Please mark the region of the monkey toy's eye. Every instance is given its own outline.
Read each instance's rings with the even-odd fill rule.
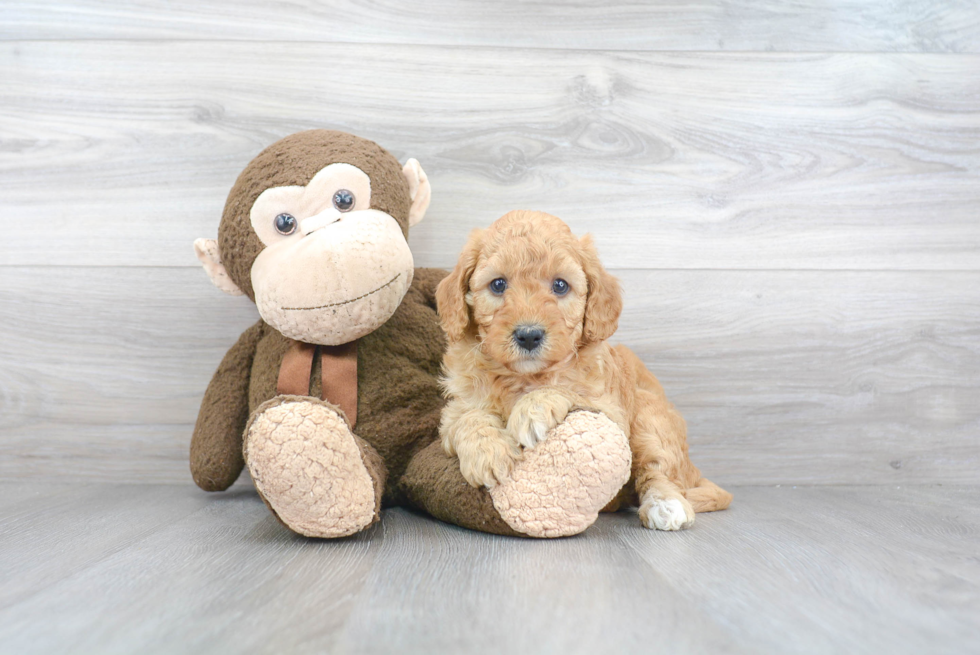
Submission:
[[[559,296],[563,296],[568,293],[570,287],[566,281],[560,278],[554,280],[552,287],[552,292]]]
[[[281,235],[289,235],[295,232],[297,227],[297,220],[291,214],[285,213],[281,213],[275,217],[274,222],[275,228]]]
[[[489,287],[492,293],[499,295],[503,294],[507,287],[507,281],[503,278],[496,278],[490,282]]]
[[[336,192],[333,197],[333,204],[335,208],[341,212],[348,212],[353,209],[355,202],[355,198],[352,192],[346,189],[341,189]]]

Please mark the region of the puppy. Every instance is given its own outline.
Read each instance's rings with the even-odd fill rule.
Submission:
[[[590,236],[577,239],[559,218],[539,212],[511,211],[483,231],[473,231],[453,271],[437,288],[438,311],[450,345],[444,360],[444,389],[449,400],[441,416],[440,435],[447,454],[458,456],[463,477],[472,485],[491,487],[505,479],[525,448],[533,448],[574,409],[601,411],[620,426],[630,440],[633,457],[632,483],[641,521],[648,529],[675,530],[691,526],[697,512],[726,509],[733,496],[704,478],[689,459],[684,419],[667,400],[660,384],[636,355],[624,346],[610,346],[606,340],[615,332],[622,306],[619,284],[602,266]]]

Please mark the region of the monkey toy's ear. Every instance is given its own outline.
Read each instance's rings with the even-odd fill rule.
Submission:
[[[234,296],[243,295],[243,292],[228,275],[224,266],[221,262],[219,247],[216,239],[209,239],[199,238],[194,241],[194,249],[198,259],[203,265],[206,272],[214,285],[224,292]]]
[[[412,202],[409,214],[409,227],[415,226],[422,220],[431,200],[431,188],[426,174],[416,159],[410,158],[403,167],[403,173],[408,183]]]

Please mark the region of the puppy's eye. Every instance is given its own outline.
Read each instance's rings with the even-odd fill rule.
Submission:
[[[560,278],[554,280],[552,286],[552,290],[556,295],[561,296],[566,295],[570,288],[567,282]]]
[[[503,278],[496,278],[490,282],[489,287],[492,293],[499,295],[503,294],[507,287],[507,281]]]
[[[332,202],[336,209],[341,212],[348,212],[353,209],[355,202],[355,198],[353,193],[346,189],[341,189],[334,194]]]
[[[275,229],[282,235],[289,235],[296,231],[297,225],[297,220],[291,214],[285,213],[281,213],[275,217],[274,222]]]

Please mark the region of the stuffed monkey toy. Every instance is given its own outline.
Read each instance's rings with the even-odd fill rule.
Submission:
[[[446,343],[437,315],[435,288],[446,272],[415,267],[407,240],[409,228],[421,221],[431,199],[428,178],[414,158],[403,165],[372,141],[335,131],[315,130],[290,135],[265,149],[241,173],[228,197],[216,239],[197,239],[194,250],[217,288],[255,301],[261,319],[243,333],[225,356],[207,388],[192,437],[190,463],[194,481],[207,492],[228,489],[247,465],[259,495],[282,524],[301,535],[328,538],[355,534],[378,521],[382,506],[407,505],[459,526],[504,535],[555,537],[583,532],[618,493],[629,477],[630,451],[624,434],[604,415],[574,412],[518,464],[510,479],[491,489],[471,487],[461,476],[457,458],[446,455],[437,435],[443,402],[437,380]]]

